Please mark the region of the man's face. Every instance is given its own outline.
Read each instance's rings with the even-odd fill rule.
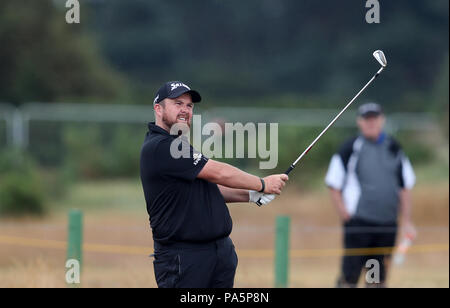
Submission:
[[[186,93],[177,98],[171,99],[169,98],[165,99],[163,104],[159,104],[159,107],[154,106],[158,117],[160,118],[162,122],[161,124],[165,126],[164,128],[169,131],[172,126],[176,123],[189,125],[187,126],[190,127],[192,118],[194,105],[191,98],[190,94]]]
[[[358,117],[357,122],[359,128],[364,137],[368,138],[369,139],[376,140],[379,136],[383,130],[385,119],[383,115],[373,115],[375,116],[363,117]]]

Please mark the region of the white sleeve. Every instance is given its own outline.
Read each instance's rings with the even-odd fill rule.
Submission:
[[[415,180],[416,180],[415,174],[411,164],[409,160],[406,156],[402,155],[402,175],[404,186],[404,188],[408,189],[412,189],[415,184]]]
[[[326,175],[325,180],[326,185],[330,187],[338,190],[342,190],[344,185],[346,173],[341,157],[337,154],[335,154],[331,159],[329,167]]]

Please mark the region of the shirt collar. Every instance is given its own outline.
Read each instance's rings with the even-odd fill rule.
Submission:
[[[385,141],[386,137],[387,136],[385,132],[381,132],[377,139],[376,140],[372,140],[367,138],[362,135],[363,138],[368,141],[375,144],[379,145],[383,143]]]
[[[376,139],[376,144],[382,144],[386,138],[386,134],[383,132],[381,132],[377,140]]]
[[[163,135],[170,136],[169,132],[168,132],[161,127],[155,124],[155,122],[149,122],[148,125],[149,131],[152,133],[162,134]]]
[[[149,132],[152,133],[160,134],[165,136],[169,136],[175,138],[179,136],[177,135],[173,135],[171,134],[161,127],[155,124],[157,123],[153,122],[149,122],[148,124]]]

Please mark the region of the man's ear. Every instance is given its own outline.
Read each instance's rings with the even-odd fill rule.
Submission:
[[[154,106],[154,110],[156,114],[160,116],[161,115],[163,106],[159,104],[155,104]]]
[[[361,127],[363,119],[362,117],[358,116],[356,120],[356,123],[359,129]]]

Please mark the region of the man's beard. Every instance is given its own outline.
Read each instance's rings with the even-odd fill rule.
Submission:
[[[175,121],[170,120],[165,112],[163,112],[162,118],[162,122],[169,128],[169,132],[171,130],[173,125],[178,123],[177,120],[177,118],[175,118]],[[187,124],[188,128],[190,128],[190,121],[185,122],[187,123],[179,123],[182,124]]]

